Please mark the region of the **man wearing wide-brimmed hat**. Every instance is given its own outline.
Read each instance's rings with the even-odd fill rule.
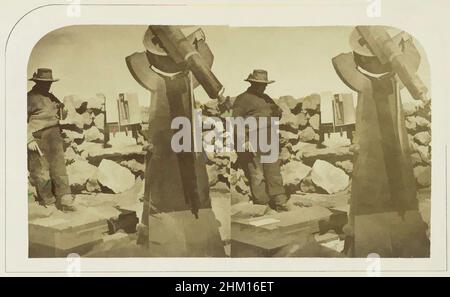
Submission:
[[[37,189],[38,201],[41,205],[46,206],[53,204],[59,209],[63,211],[73,211],[72,198],[65,163],[63,146],[63,142],[59,125],[62,103],[49,91],[52,83],[59,80],[53,78],[51,69],[43,68],[39,68],[29,80],[36,83],[27,95],[27,120],[28,124],[27,133],[28,159],[28,167],[30,174],[31,183]]]
[[[269,205],[273,209],[280,211],[287,211],[286,203],[288,199],[285,193],[280,167],[280,163],[278,159],[272,163],[261,163],[261,152],[256,149],[256,152],[250,152],[238,153],[239,162],[250,182],[250,186],[253,202],[257,204]],[[248,81],[251,85],[246,91],[237,97],[233,105],[233,117],[241,117],[245,118],[250,117],[260,118],[281,117],[281,110],[271,98],[264,92],[268,84],[274,83],[274,80],[269,80],[267,71],[257,69],[252,72],[245,81]]]

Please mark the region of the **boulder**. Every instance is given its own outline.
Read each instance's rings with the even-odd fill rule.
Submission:
[[[87,100],[87,109],[96,110],[101,110],[106,100],[105,96],[102,94],[98,94],[94,97],[92,97]]]
[[[246,218],[259,217],[264,215],[269,211],[269,207],[266,205],[258,205],[254,204],[251,202],[241,202],[243,203],[239,203],[232,205],[231,210],[231,217],[234,218]]]
[[[105,117],[104,113],[100,113],[95,117],[94,121],[94,125],[101,131],[105,130],[104,129],[104,125]]]
[[[310,142],[316,140],[318,135],[316,133],[312,127],[308,127],[299,132],[299,140],[303,142]]]
[[[431,119],[431,104],[427,104],[423,102],[421,102],[418,107],[418,109],[416,113],[416,115],[424,118],[430,121]]]
[[[75,162],[75,161],[84,160],[81,156],[76,153],[72,147],[68,147],[65,152],[64,155],[66,161],[66,165],[68,165]]]
[[[220,181],[215,184],[215,185],[210,187],[210,192],[221,193],[220,195],[223,197],[224,196],[228,198],[230,198],[231,194],[230,191],[230,187],[226,184],[228,183]]]
[[[292,111],[296,107],[299,102],[300,101],[291,96],[283,96],[281,97],[280,97],[277,103],[283,111],[288,111],[286,110]]]
[[[62,129],[62,135],[65,141],[70,142],[68,143],[74,142],[77,144],[81,144],[84,140],[84,135],[81,133],[75,131],[64,129]]]
[[[286,140],[293,140],[298,138],[298,135],[295,133],[288,131],[280,130],[279,133],[280,138]]]
[[[346,160],[344,161],[340,161],[336,162],[336,166],[342,169],[348,174],[352,174],[353,168],[353,164],[350,160]]]
[[[81,115],[83,122],[83,128],[86,129],[90,127],[94,124],[95,115],[93,113],[87,112],[85,112],[81,114]]]
[[[219,176],[219,169],[217,165],[208,165],[207,167],[206,165],[208,177],[210,187],[216,185],[219,179],[218,174]]]
[[[209,100],[209,101],[201,106],[202,111],[205,115],[210,116],[220,116],[220,112],[217,100]]]
[[[86,190],[89,192],[93,193],[97,193],[101,192],[101,187],[99,183],[98,182],[97,178],[89,178],[86,183]]]
[[[417,110],[417,104],[415,102],[407,101],[409,102],[405,102],[402,104],[403,108],[403,112],[405,116],[411,116],[415,114]]]
[[[319,111],[320,104],[321,98],[319,94],[313,94],[309,96],[308,96],[303,99],[302,108],[305,111]]]
[[[97,127],[93,126],[86,130],[85,129],[84,136],[86,141],[90,142],[94,142],[103,143],[104,139],[104,134],[100,132],[100,131]]]
[[[233,205],[239,203],[245,202],[249,202],[250,200],[250,194],[248,193],[244,194],[240,193],[233,189],[231,189],[231,204]]]
[[[84,128],[85,123],[85,119],[79,114],[74,110],[69,110],[66,117],[62,120],[60,120],[60,124],[63,129],[71,130],[76,131],[82,131]]]
[[[212,162],[216,165],[217,165],[218,168],[228,167],[230,161],[228,160],[230,159],[215,158],[211,160],[213,161]]]
[[[87,120],[85,116],[80,115],[76,110],[85,102],[78,97],[74,96],[66,96],[63,100],[64,107],[67,112],[66,116],[60,121],[60,125],[65,129],[79,131],[84,128],[85,124]]]
[[[305,193],[317,193],[318,191],[318,190],[314,183],[313,183],[311,175],[309,175],[303,179],[300,185],[300,190]]]
[[[347,212],[346,209],[349,205],[350,194],[343,192],[335,195],[313,193],[305,195],[304,193],[295,193],[290,196],[290,202],[295,205],[304,206],[318,206],[326,208],[333,209],[332,211],[344,212],[343,211]]]
[[[235,164],[237,162],[238,156],[236,152],[234,151],[233,151],[229,153],[229,159],[232,164]]]
[[[429,187],[431,184],[431,167],[429,166],[418,166],[414,168],[414,175],[416,178],[417,185],[422,188],[425,187]]]
[[[140,134],[137,135],[136,144],[144,146],[146,145],[150,145],[149,144],[145,138],[145,137]]]
[[[309,119],[309,123],[314,130],[319,130],[320,124],[320,118],[319,114],[316,114],[310,117],[312,118]]]
[[[429,132],[423,131],[424,132],[420,132],[414,135],[414,139],[418,144],[422,145],[426,145],[430,144],[431,140],[431,136]]]
[[[126,168],[111,160],[103,159],[100,164],[98,168],[98,182],[103,186],[109,189],[115,193],[120,193],[132,188],[135,182],[135,177],[130,170]]]
[[[280,153],[279,155],[279,159],[283,164],[289,161],[289,160],[292,156],[292,155],[288,148],[286,146],[282,148]]]
[[[109,141],[107,142],[113,147],[124,147],[134,145],[138,144],[137,143],[136,139],[132,137],[125,135],[127,134],[123,131],[119,132],[117,132],[113,135],[115,136],[111,136]]]
[[[243,194],[247,194],[251,192],[249,186],[243,178],[242,178],[238,180],[235,185],[235,190],[240,193]]]
[[[311,151],[316,149],[316,144],[313,144],[305,142],[300,141],[293,145],[292,144],[291,150],[294,154],[301,153],[305,151]]]
[[[288,186],[293,185],[295,186],[300,185],[301,181],[310,173],[311,169],[311,167],[305,165],[301,162],[297,161],[291,161],[281,167],[281,174],[283,178],[283,183]]]
[[[431,128],[431,122],[425,118],[421,116],[416,116],[415,119],[415,121],[418,127],[425,128]]]
[[[79,153],[78,146],[75,142],[71,142],[73,143],[70,143],[70,147],[77,153]]]
[[[232,170],[233,174],[228,175],[228,182],[230,186],[230,190],[232,193],[236,192],[244,195],[248,195],[250,192],[250,188],[247,180],[244,176],[240,176],[236,174],[238,172],[242,170],[240,169],[238,170]]]
[[[332,148],[346,146],[350,146],[351,144],[351,142],[349,138],[347,138],[346,134],[345,134],[341,136],[340,133],[329,133],[331,134],[326,134],[324,135],[324,139],[322,144],[328,147]]]
[[[87,110],[87,105],[88,105],[87,101],[85,102],[83,102],[80,107],[75,110],[80,114],[82,114],[86,112]]]
[[[102,150],[103,149],[103,145],[104,144],[85,141],[81,144],[77,146],[74,148],[75,152],[79,153],[84,158],[86,158],[88,154],[88,152],[98,152]]]
[[[427,119],[421,116],[407,116],[405,120],[405,125],[406,129],[410,132],[423,131],[429,131],[431,128],[431,122]]]
[[[419,154],[423,162],[430,164],[431,162],[431,155],[429,151],[429,147],[428,146],[416,145],[415,149]]]
[[[316,160],[312,168],[311,174],[312,180],[314,184],[325,190],[327,193],[332,194],[345,190],[349,184],[349,177],[342,169],[338,168],[331,164],[325,161],[321,160]]]
[[[407,131],[412,132],[416,130],[417,128],[417,122],[415,117],[413,116],[408,116],[410,117],[406,117],[405,122],[405,126],[407,130]]]
[[[309,146],[300,151],[302,161],[308,166],[312,166],[317,159],[324,160],[334,164],[338,161],[353,160],[353,153],[350,146],[336,147],[327,148],[319,149],[315,147]]]
[[[416,153],[411,154],[411,159],[413,166],[415,166],[422,163],[422,159],[419,153],[416,152]]]
[[[132,173],[137,174],[144,174],[145,170],[145,165],[141,163],[134,159],[129,159],[131,160],[124,160],[120,162],[120,166],[121,165],[129,169]]]
[[[237,185],[237,183],[241,180],[245,178],[243,170],[240,168],[236,170],[234,169],[232,169],[230,174],[228,178],[229,180],[230,185]]]
[[[290,112],[291,111],[285,111],[283,113],[279,123],[281,129],[283,125],[284,126],[287,126],[293,130],[293,131],[297,131],[298,129],[299,124],[298,121],[298,117]]]
[[[308,122],[308,115],[304,112],[300,112],[300,113],[296,115],[297,121],[298,126],[303,127],[307,126]]]
[[[408,139],[409,146],[411,151],[417,151],[417,147],[420,146],[415,142],[414,137],[413,135],[409,134],[407,135]]]
[[[80,97],[75,95],[68,95],[70,96],[66,96],[63,98],[63,102],[66,108],[67,107],[73,107],[76,111],[76,109],[80,109],[82,105],[87,101]]]
[[[79,193],[85,189],[85,186],[88,179],[96,175],[97,169],[96,167],[84,160],[77,160],[71,164],[67,166],[67,172],[69,180],[69,183],[73,193]]]
[[[216,153],[214,152],[209,151],[205,151],[206,159],[207,159],[206,162],[209,163],[214,162],[215,156]]]

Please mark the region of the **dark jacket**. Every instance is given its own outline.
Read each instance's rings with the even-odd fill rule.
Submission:
[[[266,94],[256,94],[250,87],[243,93],[238,96],[237,97],[233,105],[233,117],[246,117],[250,116],[257,117],[281,117],[281,110],[276,104],[271,97]]]
[[[27,133],[27,141],[28,143],[34,140],[33,133],[43,129],[59,125],[59,117],[60,109],[62,105],[60,101],[52,94],[48,92],[44,93],[40,90],[34,87],[27,93],[27,120],[28,124]]]
[[[260,122],[261,118],[266,118],[264,122],[268,128],[267,131],[267,138],[270,143],[271,141],[271,123],[269,120],[270,117],[281,117],[281,110],[271,97],[266,94],[258,94],[252,90],[252,87],[249,87],[246,92],[243,93],[238,96],[237,97],[233,105],[233,111],[232,113],[233,117],[241,117],[245,118],[250,117],[254,117],[258,120],[258,124],[257,129],[261,129]],[[236,138],[238,133],[235,130],[235,140],[236,150],[239,151],[240,142]],[[250,139],[248,135],[250,130],[248,126],[246,126],[246,139]],[[259,147],[252,147],[256,152],[260,152]],[[259,136],[260,130],[258,134]],[[243,157],[245,156],[241,154]]]

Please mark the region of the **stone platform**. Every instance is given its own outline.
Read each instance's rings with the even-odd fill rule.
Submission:
[[[231,228],[232,239],[231,244],[231,257],[271,257],[284,247],[294,242],[301,240],[306,240],[314,233],[319,232],[319,221],[323,220],[327,221],[333,213],[326,208],[318,206],[300,207],[287,212],[268,214],[259,217],[243,219],[242,218],[232,219]]]
[[[77,212],[71,213],[64,213],[57,210],[53,207],[48,208],[50,214],[46,217],[38,217],[29,221],[29,258],[40,257],[65,257],[71,253],[75,253],[82,254],[88,251],[97,244],[102,242],[104,234],[108,232],[107,219],[120,215],[120,211],[111,206],[94,207],[96,208],[78,206]],[[29,209],[35,208],[30,206]]]

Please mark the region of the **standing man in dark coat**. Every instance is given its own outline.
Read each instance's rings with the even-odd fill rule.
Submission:
[[[36,188],[39,203],[44,206],[54,204],[59,210],[66,211],[73,211],[72,202],[73,198],[71,194],[65,163],[63,145],[59,123],[62,111],[62,103],[49,91],[52,83],[59,80],[53,78],[51,69],[43,68],[39,68],[29,80],[33,81],[36,83],[27,95],[27,120],[28,124],[27,131],[28,165],[32,185]]]
[[[279,211],[287,211],[286,203],[288,199],[285,193],[280,168],[280,162],[278,159],[272,163],[261,163],[261,152],[257,150],[255,153],[249,152],[238,153],[239,162],[242,167],[247,178],[249,179],[254,204],[267,204],[273,209]],[[254,70],[245,81],[250,82],[251,86],[243,93],[238,96],[233,105],[233,117],[241,117],[245,118],[250,117],[260,118],[281,117],[281,110],[272,99],[264,92],[268,84],[274,83],[274,80],[268,80],[268,75],[266,70]]]

